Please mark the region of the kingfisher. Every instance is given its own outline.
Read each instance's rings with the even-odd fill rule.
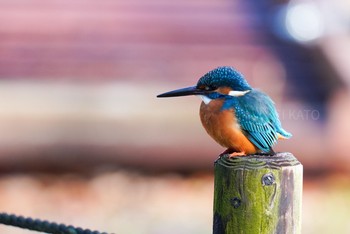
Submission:
[[[195,86],[188,87],[175,90],[158,95],[159,98],[184,96],[193,95],[199,96],[202,100],[200,107],[200,117],[202,124],[206,131],[217,143],[226,148],[223,154],[228,154],[232,157],[237,156],[243,156],[255,154],[271,155],[275,154],[272,148],[279,139],[288,139],[293,135],[283,129],[273,101],[267,94],[251,87],[242,74],[232,67],[226,66],[222,66],[210,71],[200,78]]]

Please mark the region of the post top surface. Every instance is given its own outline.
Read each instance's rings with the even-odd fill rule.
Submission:
[[[229,154],[222,155],[214,164],[219,164],[225,167],[230,167],[228,168],[237,167],[243,167],[247,169],[254,169],[264,167],[268,167],[274,169],[278,169],[282,167],[301,165],[301,163],[296,159],[292,153],[286,152],[280,152],[273,155],[251,155],[245,156],[229,157]]]

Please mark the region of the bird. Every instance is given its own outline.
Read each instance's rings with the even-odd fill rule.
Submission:
[[[281,139],[289,139],[293,135],[283,129],[273,100],[265,93],[257,89],[252,88],[242,74],[234,68],[230,66],[221,66],[210,71],[201,77],[198,81],[196,85],[163,93],[157,96],[159,98],[184,96],[192,95],[199,96],[202,100],[199,111],[201,122],[206,131],[215,141],[226,149],[222,154],[229,154],[231,157],[252,155],[256,154],[269,155],[275,154],[272,147]]]

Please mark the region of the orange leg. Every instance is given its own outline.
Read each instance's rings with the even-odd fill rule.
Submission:
[[[247,154],[243,151],[236,151],[235,149],[230,148],[226,149],[222,154],[221,152],[220,156],[227,154],[229,154],[229,158],[235,157],[238,156],[246,156]]]
[[[244,156],[248,155],[244,152],[234,152],[229,154],[229,158],[230,158],[238,156]]]
[[[223,152],[219,155],[232,154],[230,153],[234,152],[234,150],[230,148],[227,149]]]

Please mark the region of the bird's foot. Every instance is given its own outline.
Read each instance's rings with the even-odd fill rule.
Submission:
[[[234,151],[235,150],[229,148],[227,149],[223,152],[220,154],[220,157],[224,155],[233,153]]]
[[[245,152],[241,151],[235,151],[234,149],[230,148],[227,149],[219,155],[219,159],[220,158],[225,155],[229,155],[228,157],[230,158],[238,156],[246,156],[247,154]]]
[[[246,156],[246,153],[244,152],[233,152],[229,154],[229,158],[231,158],[239,156]]]

